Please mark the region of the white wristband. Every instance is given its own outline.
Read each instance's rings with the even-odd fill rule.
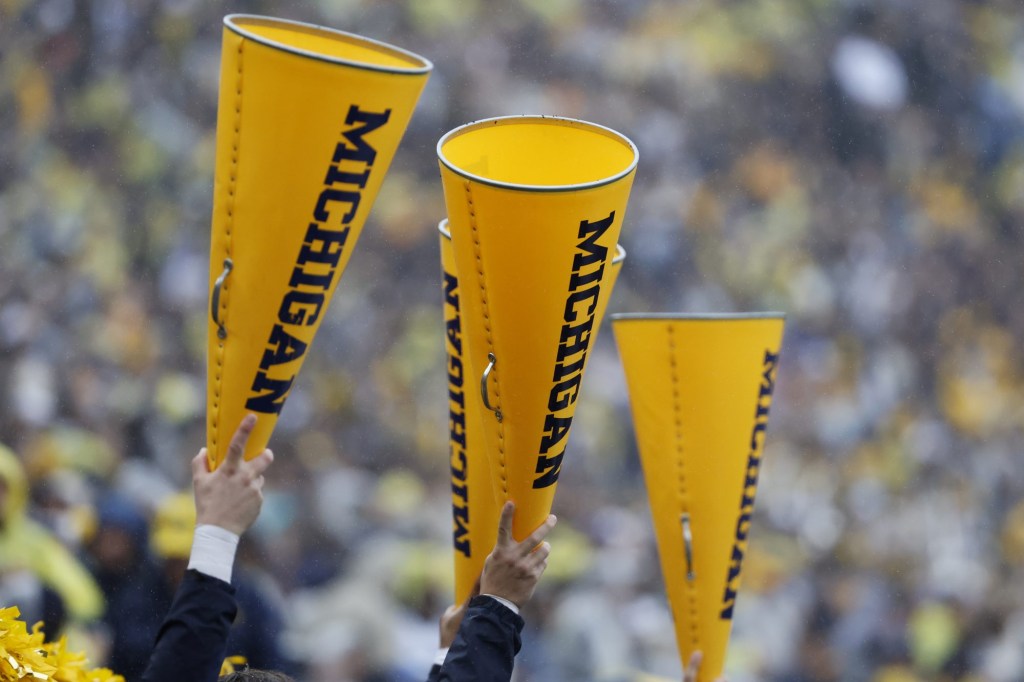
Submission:
[[[192,548],[188,568],[228,583],[231,583],[234,559],[240,537],[234,533],[218,526],[206,524],[198,526],[195,530]]]
[[[504,598],[491,594],[484,594],[480,596],[486,596],[491,598],[497,601],[509,609],[518,616],[520,611],[518,606],[510,601]]]

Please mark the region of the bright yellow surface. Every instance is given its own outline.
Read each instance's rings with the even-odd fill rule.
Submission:
[[[611,289],[612,261],[634,173],[630,173],[615,182],[587,190],[542,192],[506,189],[469,180],[440,165],[456,263],[461,282],[465,364],[472,379],[478,383],[492,351],[498,358],[487,385],[492,404],[501,410],[504,419],[500,423],[493,412],[483,411],[482,428],[496,486],[498,503],[510,498],[518,505],[512,534],[520,541],[544,521],[552,506],[556,485],[543,476],[560,470],[543,460],[564,453],[568,432],[545,454],[541,446],[549,414],[563,420],[572,419],[580,394],[551,410],[549,406],[575,257],[579,250],[581,222],[605,222],[608,226],[594,242],[603,260],[586,266],[583,274],[596,274],[597,296],[582,306],[593,311],[579,310],[578,325],[589,319],[593,331],[583,339],[587,357]],[[591,137],[599,149],[621,149],[622,144],[608,145],[604,135]],[[574,378],[586,370],[583,350],[569,359],[583,368],[572,373]],[[571,445],[561,461],[564,466],[573,466]],[[535,177],[526,175],[519,179],[528,184],[535,182]],[[537,167],[538,178],[547,170]]]
[[[552,187],[598,182],[624,172],[635,160],[635,151],[619,136],[604,129],[577,122],[551,118],[519,118],[514,117],[482,122],[468,127],[446,140],[441,148],[441,154],[450,164],[462,171],[494,182]]]
[[[493,416],[482,407],[479,386],[479,376],[471,375],[465,361],[465,338],[462,313],[463,281],[457,274],[451,238],[442,231],[440,235],[440,245],[446,331],[446,367],[449,402],[449,464],[451,472],[453,520],[453,551],[455,571],[455,603],[462,603],[470,593],[496,540],[498,519],[502,502],[497,501],[495,490],[496,479],[492,479],[492,471],[484,441],[484,418]],[[608,264],[607,280],[596,310],[596,319],[602,319],[624,259]],[[447,220],[442,222],[443,230],[447,230]]]
[[[482,570],[484,561],[495,545],[500,507],[495,498],[490,465],[483,439],[483,408],[480,397],[479,378],[471,374],[464,363],[465,349],[462,308],[463,286],[456,269],[451,239],[441,232],[440,243],[444,305],[446,364],[449,404],[449,446],[448,461],[451,472],[453,519],[453,554],[455,562],[455,603],[462,603],[470,593]]]
[[[297,56],[248,39],[226,28],[223,35],[209,282],[211,294],[227,257],[235,264],[221,292],[218,313],[227,330],[223,340],[211,318],[208,324],[208,373],[207,444],[211,463],[218,464],[252,397],[272,393],[254,390],[266,352],[288,351],[271,341],[278,327],[306,349],[290,360],[272,363],[263,375],[296,386],[297,375],[362,228],[428,76],[387,73]],[[348,229],[343,243],[326,247],[337,256],[335,264],[305,263],[305,271],[330,279],[327,287],[291,286],[310,225],[337,235]],[[311,295],[321,293],[324,300],[313,323],[287,323],[280,317],[285,295],[292,290]],[[251,458],[265,448],[279,416],[275,411],[254,410],[259,418],[245,455]],[[339,150],[358,148],[342,136],[365,128],[359,137],[372,153],[372,163],[338,156]],[[330,170],[365,176],[360,187],[350,179],[328,181]],[[385,117],[387,122],[371,130],[360,121],[365,116]],[[324,250],[322,239],[306,245]],[[314,309],[305,307],[310,320]],[[316,218],[318,207],[325,218]]]
[[[612,251],[611,260],[605,268],[605,280],[602,284],[602,291],[595,310],[595,320],[597,320],[590,343],[591,347],[596,343],[596,338],[604,320],[608,305],[616,283],[625,261],[626,251],[616,244],[616,249]]]
[[[774,388],[778,356],[784,324],[782,317],[762,318],[704,319],[614,319],[613,328],[626,374],[635,429],[645,476],[665,583],[676,626],[677,641],[684,666],[695,648],[705,653],[699,681],[710,682],[722,673],[732,620],[723,616],[730,565],[736,547],[745,555],[750,525],[742,523],[745,538],[737,542],[737,532],[745,495],[750,499],[757,487],[745,488],[752,441],[756,440],[754,473],[759,473],[764,440],[763,426],[754,439],[755,424],[766,425],[771,396],[762,389]],[[694,579],[688,580],[681,515],[690,514]],[[731,583],[738,593],[738,578]]]
[[[357,62],[378,67],[388,67],[406,69],[417,69],[426,66],[425,61],[390,48],[388,46],[341,33],[284,22],[276,23],[272,20],[237,17],[231,20],[235,26],[262,38],[276,42],[282,45],[331,58]]]

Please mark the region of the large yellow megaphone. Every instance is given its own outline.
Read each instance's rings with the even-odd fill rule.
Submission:
[[[245,15],[230,15],[224,19],[210,265],[211,317],[208,327],[208,456],[213,467],[221,461],[231,436],[246,412],[258,413],[259,418],[245,455],[253,457],[265,447],[357,239],[432,67],[429,61],[399,48],[347,33],[296,22]]]
[[[749,532],[758,477],[762,464],[765,431],[776,377],[784,320],[781,314],[699,316],[614,314],[613,327],[625,370],[635,429],[652,511],[664,579],[674,617],[678,645],[684,667],[695,649],[704,653],[699,680],[709,682],[722,673]]]
[[[484,411],[481,403],[479,386],[467,372],[464,352],[460,281],[456,267],[448,221],[443,219],[439,224],[446,345],[446,364],[449,410],[449,462],[451,482],[455,587],[455,604],[463,603],[470,593],[496,540],[501,504],[497,501],[491,469],[482,440]],[[622,246],[617,246],[616,256],[611,261],[595,315],[598,320],[602,318],[626,253]]]
[[[522,116],[486,120],[462,126],[443,136],[437,145],[457,271],[463,283],[462,293],[465,364],[482,385],[481,398],[489,412],[483,417],[483,441],[494,469],[499,501],[511,498],[517,506],[512,533],[519,541],[543,522],[550,510],[588,354],[599,319],[596,315],[619,234],[638,156],[635,146],[620,134],[592,123],[552,117]]]

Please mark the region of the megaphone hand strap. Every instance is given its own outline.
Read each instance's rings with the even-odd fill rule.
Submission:
[[[699,634],[697,601],[692,537],[691,520],[683,454],[683,440],[682,411],[679,386],[679,374],[676,358],[676,346],[673,325],[666,325],[673,398],[673,407],[675,434],[678,495],[684,544],[684,550],[687,574],[686,589],[690,613],[689,622],[692,642],[695,650],[701,649]]]
[[[213,293],[211,299],[211,317],[218,328],[217,337],[222,340],[226,338],[227,332],[225,327],[220,317],[220,302],[221,292],[227,278],[233,267],[233,261],[229,258],[225,258],[224,263],[224,270],[215,282]]]
[[[482,400],[485,408],[495,413],[497,421],[501,422],[503,418],[502,412],[498,407],[491,407],[487,382],[490,374],[496,365],[497,360],[494,353],[488,353],[488,360],[489,362],[482,375],[480,387]]]
[[[229,290],[226,280],[233,267],[233,235],[242,114],[242,72],[244,40],[239,40],[237,49],[235,89],[235,99],[232,144],[231,158],[227,189],[224,247],[225,251],[224,270],[215,282],[211,305],[211,315],[218,328],[217,336],[219,340],[216,351],[216,364],[214,376],[214,395],[212,404],[210,445],[208,455],[212,465],[222,457],[218,445],[219,437],[219,411],[224,361]]]
[[[482,313],[488,350],[489,364],[481,379],[481,396],[485,407],[496,414],[498,434],[498,463],[502,490],[507,496],[508,490],[508,482],[505,459],[503,414],[501,408],[500,378],[496,368],[496,358],[494,347],[482,255],[482,248],[479,236],[478,223],[472,193],[471,182],[465,181],[463,185],[465,191],[470,225],[474,246],[474,252],[478,282],[480,289]],[[495,398],[494,407],[490,404],[487,380],[493,371],[494,377],[494,392]]]
[[[693,564],[693,538],[690,520],[690,514],[686,512],[681,514],[681,522],[684,545],[684,551],[687,568],[687,581],[693,581],[696,577]]]

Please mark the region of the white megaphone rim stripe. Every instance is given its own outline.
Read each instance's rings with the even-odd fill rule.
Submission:
[[[630,174],[636,168],[639,158],[638,148],[630,139],[616,131],[601,125],[573,118],[545,115],[516,115],[484,119],[468,123],[453,129],[440,138],[437,144],[437,155],[442,164],[456,174],[478,183],[505,189],[533,192],[569,192],[600,187],[614,182]],[[456,165],[445,156],[443,149],[444,145],[453,138],[487,126],[520,124],[525,122],[542,124],[563,125],[584,129],[603,135],[628,147],[632,156],[630,163],[622,170],[610,176],[589,182],[573,184],[535,185],[506,182],[485,177],[472,173]]]
[[[381,41],[323,26],[302,22],[250,14],[231,14],[224,17],[223,21],[226,28],[245,38],[278,50],[317,60],[368,70],[403,75],[419,75],[429,72],[433,69],[433,63],[418,54]],[[298,33],[305,33],[323,36],[339,42],[349,43],[409,62],[410,67],[403,67],[372,63],[337,57],[307,50],[276,41],[249,30],[241,24],[285,27]]]
[[[612,321],[625,320],[678,320],[701,321],[754,319],[786,319],[786,314],[782,312],[770,311],[766,312],[732,313],[619,313],[610,315]]]

